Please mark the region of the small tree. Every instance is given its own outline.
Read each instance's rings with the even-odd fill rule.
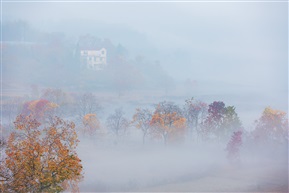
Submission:
[[[43,123],[44,122],[51,121],[55,114],[55,109],[58,108],[58,105],[45,99],[38,99],[40,100],[35,100],[24,103],[22,111],[22,114],[25,116],[30,116],[37,120],[38,121]]]
[[[226,149],[228,153],[227,156],[229,160],[235,163],[240,161],[240,148],[242,144],[242,131],[237,131],[235,132],[234,132],[231,138],[231,139],[227,145],[227,147]]]
[[[78,191],[77,183],[82,179],[82,166],[75,149],[78,142],[74,123],[70,123],[66,122],[61,119],[56,117],[48,127],[41,127],[41,124],[30,116],[26,117],[22,116],[17,116],[15,123],[15,127],[16,131],[9,136],[6,149],[5,159],[1,164],[1,168],[0,177],[2,182],[1,187],[6,192],[59,192],[71,188],[74,193]]]
[[[96,97],[91,93],[87,93],[83,95],[79,98],[77,105],[77,109],[80,120],[87,114],[93,114],[99,112],[102,108],[100,104],[97,101]]]
[[[226,139],[228,139],[231,134],[238,129],[242,127],[241,123],[237,114],[234,106],[230,106],[226,107],[224,102],[220,101],[215,101],[209,105],[208,111],[208,115],[204,122],[203,127],[203,137],[207,138],[208,136],[212,135],[216,137],[216,138],[220,140],[221,138]]]
[[[48,88],[43,91],[42,96],[41,98],[45,99],[60,105],[64,105],[68,100],[68,96],[69,98],[68,94],[60,89],[59,89]]]
[[[261,117],[256,121],[256,126],[254,132],[253,130],[253,134],[257,140],[258,139],[265,141],[263,142],[269,141],[281,143],[287,142],[288,140],[288,119],[285,112],[279,110],[275,110],[269,107],[268,107],[264,109],[264,110]]]
[[[108,117],[106,123],[107,127],[114,133],[118,140],[120,136],[124,135],[128,126],[129,126],[129,122],[124,116],[125,114],[121,107],[115,110],[115,112]],[[117,141],[116,142],[117,144]]]
[[[200,134],[199,124],[202,123],[206,113],[207,109],[207,104],[203,102],[199,101],[195,101],[194,98],[192,98],[187,100],[186,99],[185,104],[183,110],[184,117],[186,118],[186,122],[189,133],[189,135],[192,139],[193,135],[193,131],[196,131],[199,136]]]
[[[57,115],[62,115],[68,111],[69,105],[70,104],[72,103],[72,99],[70,95],[62,90],[60,89],[46,88],[42,93],[41,99],[42,98],[59,105],[61,107],[56,109]]]
[[[185,132],[185,127],[186,119],[182,116],[180,108],[172,102],[168,102],[164,101],[165,102],[160,102],[156,107],[156,109],[152,117],[151,123],[150,123],[152,127],[151,132],[151,134],[155,137],[162,137],[164,141],[165,144],[167,144],[168,140],[175,141],[179,141],[184,136]]]
[[[135,114],[133,115],[133,119],[132,123],[134,123],[139,130],[140,128],[143,134],[143,144],[145,143],[145,139],[148,133],[149,133],[151,118],[152,120],[152,113],[151,111],[147,109],[143,109],[137,108]]]
[[[98,130],[100,127],[100,123],[96,115],[97,114],[88,114],[83,117],[84,133],[85,134],[91,135],[95,135],[97,129]]]
[[[222,125],[223,130],[224,130],[222,134],[224,135],[222,136],[226,138],[229,137],[232,133],[232,132],[236,131],[241,128],[242,128],[242,124],[239,118],[237,112],[236,114],[235,107],[233,106],[227,106],[225,109],[225,113],[223,118]]]
[[[223,102],[219,101],[215,101],[209,105],[208,111],[208,115],[204,123],[205,135],[215,134],[217,137],[221,137],[219,135],[222,124],[222,121],[226,110],[225,109],[225,105]]]

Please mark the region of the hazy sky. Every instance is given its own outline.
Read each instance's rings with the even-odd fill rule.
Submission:
[[[163,67],[176,78],[183,79],[189,78],[199,80],[223,82],[259,88],[263,87],[274,89],[287,89],[288,59],[287,55],[288,49],[288,3],[242,3],[238,2],[224,3],[219,2],[213,3],[134,3],[80,3],[15,3],[3,2],[3,20],[11,20],[20,19],[25,20],[42,30],[70,32],[79,30],[80,26],[76,25],[66,30],[63,26],[71,21],[89,22],[82,33],[91,33],[90,29],[98,25],[106,26],[106,30],[101,34],[112,35],[111,39],[128,47],[131,53],[145,55],[149,58],[151,53],[152,59],[159,59]]]

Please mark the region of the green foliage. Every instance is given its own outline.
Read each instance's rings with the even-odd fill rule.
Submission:
[[[230,106],[226,107],[224,102],[220,101],[215,101],[209,105],[208,114],[208,115],[203,125],[203,128],[205,132],[205,136],[207,137],[211,135],[213,135],[219,139],[223,138],[228,139],[235,130],[241,129],[242,125],[236,112],[234,106]]]

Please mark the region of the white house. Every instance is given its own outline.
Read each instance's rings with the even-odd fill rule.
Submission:
[[[101,48],[100,50],[92,49],[82,49],[80,50],[80,54],[82,65],[86,67],[88,69],[96,71],[101,70],[107,65],[107,52],[105,48]]]

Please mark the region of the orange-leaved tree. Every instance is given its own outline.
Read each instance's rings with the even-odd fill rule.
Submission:
[[[22,193],[31,192],[58,192],[69,189],[73,192],[78,192],[78,182],[83,178],[82,173],[82,166],[81,161],[78,156],[75,149],[78,143],[77,135],[75,131],[75,126],[73,122],[67,122],[57,117],[55,117],[48,127],[41,128],[41,124],[30,116],[26,116],[19,115],[14,123],[16,131],[9,136],[5,150],[4,159],[1,163],[0,171],[1,189],[4,192],[18,192]]]
[[[266,107],[263,112],[261,117],[256,121],[256,127],[253,133],[256,139],[259,139],[265,141],[269,141],[267,140],[278,142],[284,142],[288,141],[288,119],[285,112],[278,110],[273,109],[270,107]]]
[[[158,104],[152,117],[151,123],[150,123],[152,127],[151,132],[152,135],[156,137],[162,137],[164,141],[165,145],[169,141],[178,141],[182,139],[184,137],[185,133],[186,124],[186,120],[182,115],[180,108],[172,102],[167,102],[165,101]]]
[[[85,134],[93,135],[95,134],[97,129],[100,129],[100,123],[96,115],[97,114],[87,114],[83,117],[84,133]]]
[[[51,119],[54,115],[54,111],[58,106],[58,105],[45,99],[38,99],[40,100],[36,100],[30,101],[25,103],[22,110],[22,114],[27,116],[30,115],[34,118],[41,122],[45,120],[46,118]]]

